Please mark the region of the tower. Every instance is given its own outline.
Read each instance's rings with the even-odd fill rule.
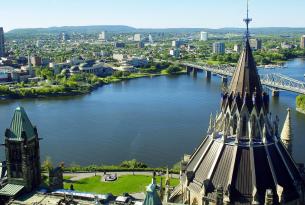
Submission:
[[[246,24],[246,30],[244,38],[244,46],[230,84],[229,91],[222,94],[220,113],[216,115],[214,121],[212,117],[208,132],[206,137],[191,156],[183,170],[181,178],[180,188],[181,198],[193,204],[203,205],[206,204],[228,204],[232,205],[239,204],[304,204],[303,197],[304,191],[304,183],[295,163],[287,150],[282,143],[278,129],[279,120],[277,115],[272,115],[269,111],[269,96],[263,89],[249,42],[250,35],[249,30],[249,23],[253,20],[249,18],[247,8],[247,16],[244,20]]]
[[[305,35],[303,35],[302,37],[301,35],[300,48],[305,49]]]
[[[26,191],[30,191],[36,188],[40,185],[41,181],[40,156],[39,142],[38,133],[36,127],[32,125],[23,107],[17,107],[14,113],[13,118],[11,122],[10,128],[6,129],[5,134],[5,149],[7,165],[8,177],[8,183],[15,185],[20,185],[24,187]]]
[[[292,154],[292,147],[293,135],[292,131],[291,116],[291,110],[289,107],[287,110],[287,116],[285,121],[284,124],[281,134],[281,139],[284,145],[290,154],[291,156]]]
[[[0,57],[4,57],[5,56],[5,52],[4,37],[4,32],[2,27],[0,27]]]

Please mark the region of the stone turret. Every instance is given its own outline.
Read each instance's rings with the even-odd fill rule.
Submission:
[[[292,154],[292,149],[293,135],[292,131],[291,114],[291,110],[289,107],[287,110],[287,116],[284,124],[283,127],[281,134],[281,139],[284,145],[290,154],[291,156]]]

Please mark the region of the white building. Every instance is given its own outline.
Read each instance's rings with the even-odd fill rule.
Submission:
[[[178,49],[171,49],[170,51],[170,55],[176,58],[179,58],[180,56],[180,50]]]
[[[98,38],[99,40],[104,41],[108,41],[109,40],[109,36],[107,32],[106,31],[102,31],[99,35]]]
[[[109,67],[102,63],[98,63],[91,66],[90,67],[87,63],[83,63],[78,66],[79,72],[91,73],[96,75],[99,76],[107,76],[112,74],[113,73],[113,69]],[[77,73],[76,65],[75,67],[71,67],[70,72],[73,71]]]
[[[128,55],[126,54],[120,54],[116,53],[112,55],[114,56],[112,57],[115,61],[116,60],[120,62],[124,61],[128,59]]]
[[[123,65],[116,67],[112,67],[114,70],[121,71],[135,72],[136,70],[133,66],[127,65]]]
[[[233,50],[238,53],[241,52],[241,45],[239,44],[235,44]]]
[[[301,38],[300,47],[304,49],[305,47],[305,36],[304,34]]]
[[[172,43],[172,47],[178,48],[185,43],[185,41],[180,39],[176,40],[173,40]]]
[[[201,32],[200,33],[200,41],[207,41],[208,39],[208,33],[203,31]]]
[[[135,34],[134,37],[134,41],[139,42],[142,40],[142,35],[140,34]]]
[[[150,33],[148,39],[149,37],[149,43],[151,44],[155,43],[154,42],[151,34]]]

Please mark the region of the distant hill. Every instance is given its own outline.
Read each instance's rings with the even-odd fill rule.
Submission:
[[[54,33],[63,33],[63,32],[67,33],[71,33],[75,32],[80,33],[95,33],[103,31],[116,32],[131,32],[137,29],[128,26],[120,25],[95,25],[93,26],[67,26],[59,27],[39,28],[28,28],[14,29],[6,33],[9,34],[31,34],[36,33],[34,34]]]
[[[38,28],[33,28],[15,29],[8,32],[6,34],[17,35],[37,35],[53,33],[54,34],[65,32],[66,33],[71,33],[75,32],[80,33],[97,33],[103,31],[107,31],[117,33],[125,33],[136,32],[143,33],[163,32],[186,33],[205,31],[212,33],[242,33],[246,30],[243,28],[222,28],[218,29],[200,28],[178,28],[158,29],[146,28],[142,29],[138,29],[133,27],[121,25],[95,25],[93,26],[66,26],[60,27]],[[278,27],[265,27],[263,28],[251,28],[251,33],[256,34],[292,34],[290,33],[299,34],[305,34],[305,28],[300,28]]]

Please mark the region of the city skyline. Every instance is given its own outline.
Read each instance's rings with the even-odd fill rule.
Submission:
[[[168,0],[165,2],[160,0],[150,1],[151,2],[132,0],[127,2],[122,0],[104,1],[91,0],[87,1],[79,0],[70,0],[62,1],[56,0],[44,1],[31,0],[24,2],[14,0],[10,1],[6,1],[1,4],[2,9],[0,13],[0,27],[4,28],[5,32],[17,28],[35,28],[61,26],[109,25],[125,25],[140,28],[212,28],[235,27],[244,27],[243,23],[240,19],[244,17],[246,12],[245,10],[246,0],[228,1],[221,0],[206,2],[198,0],[193,0],[177,4],[175,0]],[[280,0],[275,3],[261,0],[254,1],[250,0],[250,16],[256,20],[252,23],[251,27],[305,27],[305,14],[301,11],[305,6],[305,2],[296,0],[288,1]]]

